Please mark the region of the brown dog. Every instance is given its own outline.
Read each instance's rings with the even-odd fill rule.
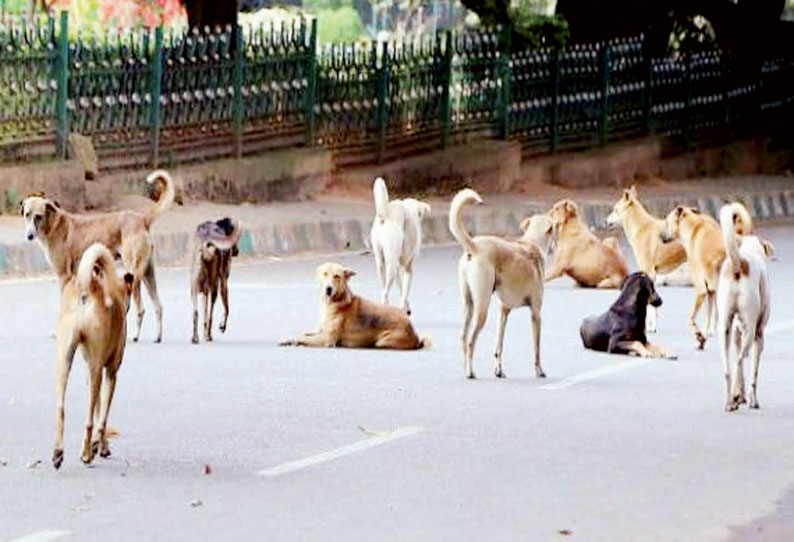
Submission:
[[[347,283],[356,272],[337,263],[324,263],[317,268],[317,277],[321,285],[321,318],[319,331],[312,333],[305,333],[301,337],[281,342],[280,346],[342,347],[361,348],[379,348],[411,350],[429,347],[429,339],[425,337],[420,339],[415,332],[405,311],[398,308],[366,300],[352,293]]]
[[[132,273],[125,273],[123,279],[118,277],[114,259],[110,251],[103,244],[95,243],[86,250],[79,262],[76,274],[66,281],[61,290],[61,303],[57,331],[56,400],[56,438],[52,460],[56,469],[61,466],[63,458],[64,405],[68,377],[76,351],[79,346],[87,363],[90,382],[90,398],[81,458],[84,463],[90,464],[98,451],[103,458],[110,455],[107,439],[107,419],[115,388],[117,372],[122,361],[126,340],[126,318],[133,281]],[[100,401],[100,385],[103,381],[104,371],[104,387]],[[93,432],[96,422],[97,432]]]
[[[26,237],[29,241],[37,240],[42,246],[49,261],[63,286],[75,273],[81,254],[93,243],[102,243],[113,253],[119,253],[125,266],[134,276],[133,297],[137,310],[137,331],[133,340],[138,341],[144,312],[140,291],[140,281],[144,283],[155,306],[157,321],[156,343],[162,340],[162,306],[157,291],[154,268],[154,248],[149,228],[158,215],[172,207],[175,197],[175,187],[171,177],[165,170],[156,170],[148,176],[147,183],[152,185],[158,182],[162,185],[159,196],[154,206],[144,213],[129,210],[91,215],[79,215],[65,211],[54,200],[38,195],[26,197],[22,203],[21,213],[25,221]]]
[[[703,349],[706,341],[706,334],[712,334],[716,325],[715,303],[721,265],[726,256],[722,233],[719,224],[712,217],[701,214],[698,210],[688,207],[678,206],[667,215],[665,227],[659,238],[666,243],[679,238],[685,250],[695,291],[695,300],[689,321],[698,349]],[[708,301],[706,320],[705,333],[700,330],[696,322],[696,318],[705,299]],[[752,231],[752,225],[736,224],[736,232]]]
[[[193,308],[193,330],[192,341],[195,345],[199,342],[198,331],[198,298],[200,294],[203,298],[204,328],[204,339],[212,342],[212,321],[214,308],[219,288],[224,311],[224,316],[219,328],[222,333],[226,330],[229,312],[228,287],[232,257],[238,254],[238,244],[241,232],[240,224],[228,217],[214,221],[207,221],[198,226],[195,234],[193,259],[191,269],[191,296]]]
[[[557,246],[553,264],[546,276],[546,281],[553,280],[565,274],[571,277],[581,286],[603,288],[619,288],[628,274],[626,261],[619,249],[617,239],[611,238],[602,240],[595,236],[581,219],[578,208],[574,202],[568,199],[557,202],[548,213],[558,230]]]

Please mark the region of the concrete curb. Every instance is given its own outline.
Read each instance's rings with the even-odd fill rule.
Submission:
[[[259,257],[270,255],[286,255],[311,252],[338,252],[348,250],[358,251],[368,248],[371,217],[360,219],[280,223],[261,228],[244,230],[239,246],[241,255]],[[725,202],[740,201],[745,204],[757,222],[794,216],[794,190],[777,190],[762,192],[726,193],[717,195],[683,196],[649,198],[643,201],[650,212],[661,217],[677,204],[693,206],[714,215]],[[520,221],[529,215],[547,210],[549,205],[531,202],[519,209],[482,209],[466,217],[467,228],[472,232],[511,236],[518,235]],[[49,274],[50,268],[42,250],[36,243],[0,244],[0,278],[13,278]],[[186,265],[190,261],[193,231],[155,234],[157,265],[164,266]],[[423,238],[426,246],[448,243],[453,240],[448,228],[448,214],[436,214],[423,221]],[[611,203],[582,202],[579,207],[588,225],[595,230],[606,230],[606,218],[611,210]]]

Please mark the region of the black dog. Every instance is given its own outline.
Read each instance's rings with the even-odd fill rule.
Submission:
[[[580,334],[585,348],[611,353],[635,355],[643,357],[654,357],[675,358],[674,354],[666,349],[649,343],[645,332],[647,306],[661,307],[662,300],[656,291],[654,284],[650,277],[642,272],[635,272],[627,277],[622,284],[620,296],[607,312],[599,316],[592,316],[585,319],[580,328]]]

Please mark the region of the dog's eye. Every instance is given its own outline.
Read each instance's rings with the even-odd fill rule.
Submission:
[[[340,275],[336,274],[332,277],[336,280],[340,279],[341,278]]]

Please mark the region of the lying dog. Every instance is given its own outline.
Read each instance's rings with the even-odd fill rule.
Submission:
[[[725,250],[720,227],[714,219],[690,207],[678,206],[668,214],[664,230],[660,233],[660,239],[666,243],[679,238],[686,252],[695,293],[695,300],[689,321],[698,349],[704,349],[707,334],[711,334],[716,323],[715,312],[715,302],[720,268],[725,257]],[[708,300],[705,333],[697,326],[696,318],[704,300]],[[744,226],[737,226],[742,232]],[[751,225],[746,226],[751,230]]]
[[[79,262],[75,275],[66,281],[61,290],[61,303],[57,331],[56,392],[56,438],[52,460],[54,466],[57,470],[63,462],[64,404],[68,378],[75,352],[79,346],[88,365],[90,398],[81,458],[85,464],[91,463],[98,451],[103,458],[110,455],[107,439],[107,419],[115,388],[117,373],[123,358],[126,340],[126,316],[134,279],[131,273],[124,274],[123,278],[118,277],[114,259],[110,251],[103,244],[95,243],[86,250]],[[104,371],[104,386],[100,402],[100,385],[103,381]]]
[[[281,342],[279,346],[349,347],[354,348],[380,348],[406,350],[426,348],[430,346],[429,338],[425,337],[420,339],[415,332],[405,312],[398,308],[369,301],[353,294],[346,282],[356,273],[338,263],[324,263],[317,268],[317,276],[321,286],[321,318],[319,331],[312,333],[305,333],[301,337]]]
[[[635,355],[642,357],[657,357],[675,359],[675,355],[671,351],[648,342],[645,331],[646,325],[646,310],[648,306],[657,307],[661,306],[662,300],[658,294],[650,277],[645,272],[635,272],[628,276],[623,285],[619,297],[606,313],[598,316],[591,316],[585,319],[580,328],[580,334],[585,348],[610,353]]]
[[[400,305],[410,315],[408,297],[413,271],[413,263],[420,251],[422,241],[421,220],[430,213],[430,205],[412,198],[389,201],[385,181],[379,177],[374,182],[373,189],[375,205],[375,216],[371,230],[371,243],[376,262],[376,266],[382,289],[382,303],[388,304],[390,288],[399,275]]]
[[[208,221],[198,225],[194,239],[194,248],[191,269],[191,297],[193,309],[193,330],[192,341],[195,345],[199,342],[198,331],[198,299],[201,294],[203,299],[204,337],[205,341],[212,341],[212,323],[214,308],[219,288],[224,311],[223,320],[219,327],[221,333],[225,332],[229,315],[228,284],[232,257],[238,255],[238,245],[241,232],[240,224],[229,218],[224,218],[214,221]]]
[[[757,381],[760,358],[764,343],[764,331],[769,319],[771,297],[765,259],[768,251],[762,240],[753,235],[737,236],[737,223],[751,224],[750,217],[745,207],[737,202],[722,207],[720,214],[720,223],[726,249],[727,256],[720,269],[717,302],[719,321],[718,327],[726,388],[726,411],[736,410],[740,404],[746,402],[745,393],[743,360],[752,349],[752,377],[749,408],[759,408],[757,396]],[[732,337],[737,350],[737,358],[733,380],[731,379],[729,354]],[[741,231],[749,231],[745,226]]]
[[[556,203],[550,211],[550,216],[558,231],[557,247],[552,268],[546,275],[546,280],[550,281],[566,274],[575,280],[580,286],[604,288],[618,288],[628,274],[626,261],[619,249],[617,239],[613,238],[602,240],[595,236],[581,219],[576,204],[570,200],[563,200]]]
[[[162,185],[159,196],[154,206],[144,213],[129,210],[89,215],[80,215],[67,212],[54,201],[41,195],[29,196],[22,201],[21,212],[25,223],[26,237],[29,241],[36,240],[41,244],[50,263],[63,286],[75,273],[81,255],[93,243],[102,243],[113,253],[119,253],[124,265],[134,276],[133,297],[137,310],[137,331],[133,340],[138,341],[144,312],[140,291],[140,281],[144,283],[155,307],[157,322],[156,343],[162,340],[162,306],[157,291],[154,267],[154,247],[149,228],[158,215],[172,207],[175,197],[175,187],[171,177],[165,170],[156,170],[149,175],[146,181],[150,186],[159,181]]]
[[[449,222],[450,231],[464,251],[460,258],[458,266],[459,283],[463,300],[464,322],[461,338],[464,361],[464,371],[467,378],[475,378],[473,367],[473,355],[478,336],[485,323],[492,294],[496,292],[501,302],[501,308],[494,362],[494,375],[503,379],[502,360],[503,342],[507,318],[511,310],[517,307],[527,306],[531,309],[535,357],[534,366],[536,377],[544,377],[540,356],[541,310],[543,300],[545,259],[554,233],[554,225],[547,215],[538,215],[522,222],[525,233],[520,239],[513,241],[493,236],[477,236],[472,238],[464,227],[462,214],[465,206],[482,203],[481,197],[472,189],[464,189],[453,198],[450,209]]]
[[[635,185],[623,191],[621,196],[614,205],[612,211],[607,218],[607,224],[612,225],[621,224],[631,247],[640,270],[646,273],[652,280],[657,281],[657,276],[674,272],[681,266],[686,263],[686,253],[680,241],[676,240],[664,244],[660,237],[665,228],[665,221],[652,216],[640,202]],[[657,325],[657,311],[652,306],[648,311],[647,332],[655,332]],[[661,283],[665,283],[665,278],[659,277]]]

